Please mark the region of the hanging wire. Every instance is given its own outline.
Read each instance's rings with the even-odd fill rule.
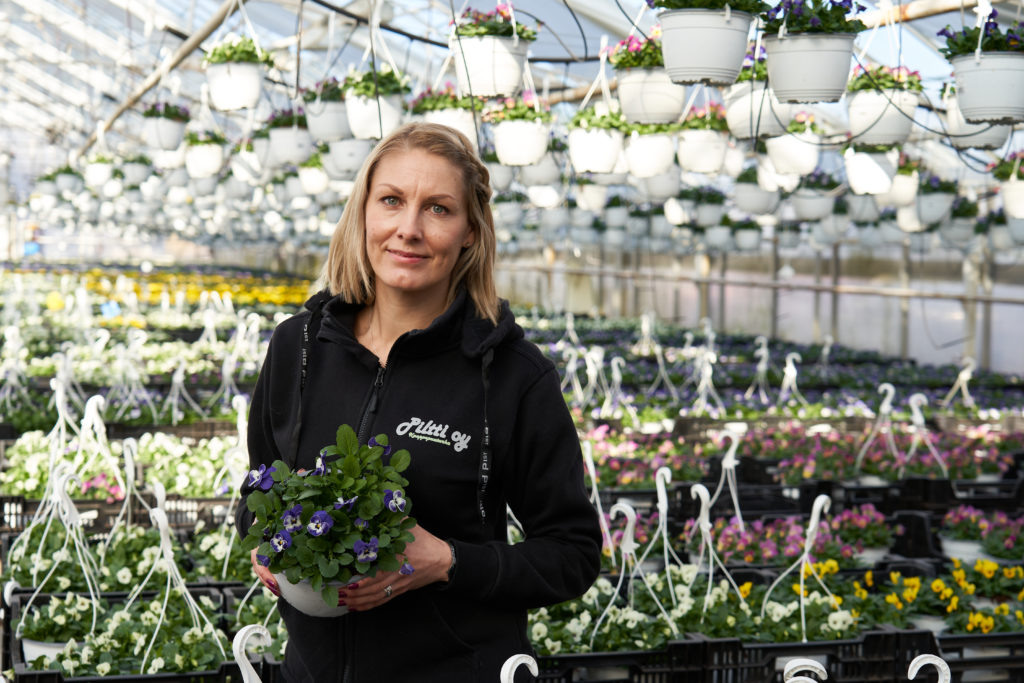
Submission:
[[[474,125],[474,129],[478,154],[483,157],[483,146],[480,136],[481,123],[479,119],[477,105],[477,98],[473,96],[471,79],[469,77],[469,70],[462,44],[461,36],[457,29],[458,17],[454,5],[454,0],[449,0],[449,4],[452,15],[453,29],[454,34],[459,47],[459,53],[458,58],[461,58],[466,76],[468,95],[470,99]],[[457,66],[453,65],[457,72]]]
[[[634,23],[634,21],[626,11],[621,4],[620,0],[615,0],[616,5],[620,11],[626,18],[629,22],[631,26],[642,35],[645,40],[648,40],[649,38],[643,31],[641,28]]]
[[[563,4],[570,13],[578,28],[583,42],[584,52],[583,60],[588,59],[589,52],[588,49],[588,44],[586,34],[576,14],[568,2],[568,0],[563,0]]]

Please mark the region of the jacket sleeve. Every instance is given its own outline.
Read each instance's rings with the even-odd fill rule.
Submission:
[[[556,370],[552,366],[540,376],[520,399],[511,450],[503,472],[505,496],[511,509],[525,531],[525,540],[513,546],[499,540],[477,545],[453,540],[457,559],[456,571],[446,591],[507,607],[530,608],[554,604],[580,595],[589,589],[599,572],[602,540],[597,513],[589,498],[584,485],[582,456],[577,432],[559,387]]]

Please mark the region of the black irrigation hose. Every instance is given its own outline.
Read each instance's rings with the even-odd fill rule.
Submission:
[[[625,10],[621,4],[620,0],[615,0],[616,5],[620,11],[626,18],[633,27],[643,36],[645,40],[649,39],[647,35],[634,23],[632,18]]]
[[[563,0],[563,3],[571,15],[577,26],[580,33],[584,49],[584,54],[583,61],[587,60],[589,55],[588,44],[586,34],[576,14],[569,4],[567,0]]]

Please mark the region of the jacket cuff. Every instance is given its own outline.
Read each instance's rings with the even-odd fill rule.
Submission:
[[[442,585],[441,590],[482,598],[490,594],[494,580],[498,575],[498,559],[496,553],[486,545],[473,544],[451,539],[450,541],[455,549],[457,560],[457,566],[451,581]]]

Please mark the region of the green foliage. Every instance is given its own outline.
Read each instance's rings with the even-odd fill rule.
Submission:
[[[765,13],[765,35],[777,34],[784,23],[786,32],[793,33],[856,33],[866,29],[865,24],[854,16],[865,8],[852,0],[783,0]]]
[[[666,134],[671,135],[676,133],[683,127],[678,123],[653,123],[649,124],[632,122],[625,125],[624,132],[628,135],[635,132],[639,135]]]
[[[426,112],[447,109],[482,109],[486,100],[482,98],[474,98],[467,96],[458,96],[450,82],[445,84],[445,87],[435,91],[431,88],[428,88],[417,96],[410,104],[410,108],[413,114],[421,114]]]
[[[643,40],[631,35],[611,48],[608,53],[608,62],[616,69],[664,67],[664,61],[660,38],[661,34],[660,28],[655,27],[648,38]]]
[[[574,115],[569,124],[570,129],[576,128],[589,129],[617,130],[621,131],[626,127],[627,122],[624,116],[619,112],[612,112],[598,113],[595,107],[588,107],[580,110]]]
[[[767,10],[769,5],[759,0],[738,0],[731,2],[727,0],[654,0],[654,6],[669,9],[711,9],[715,10],[724,9],[727,4],[733,11],[740,11],[752,14],[758,14]]]
[[[979,46],[979,37],[981,52],[1024,52],[1024,44],[1021,39],[1024,34],[1024,26],[1020,23],[1007,27],[1005,33],[996,20],[997,13],[994,8],[983,27],[962,28],[960,32],[954,32],[949,24],[936,34],[946,39],[945,46],[938,49],[949,59],[962,55],[974,54]]]
[[[504,121],[519,120],[549,122],[553,120],[552,114],[546,107],[542,106],[535,108],[535,97],[532,93],[524,92],[522,99],[506,98],[484,112],[483,121],[491,123],[498,123]]]
[[[379,96],[400,95],[410,92],[411,88],[408,84],[408,77],[396,72],[387,63],[374,73],[374,62],[370,61],[371,70],[362,73],[352,72],[346,77],[344,87],[346,95],[350,92],[355,95],[371,98]]]
[[[796,134],[806,132],[811,132],[818,135],[824,135],[823,129],[815,123],[814,115],[808,112],[801,111],[797,113],[787,126],[787,132]]]
[[[344,82],[340,82],[334,76],[317,83],[312,89],[306,89],[302,91],[303,100],[307,103],[313,102],[318,100],[322,102],[340,102],[344,100]]]
[[[1009,181],[1014,174],[1014,168],[1017,164],[1016,177],[1017,180],[1024,180],[1024,170],[1018,162],[1018,158],[1023,154],[1016,152],[1011,152],[1007,157],[997,162],[990,164],[988,169],[993,175],[997,179],[1004,182]]]
[[[227,139],[219,132],[207,130],[201,131],[187,131],[185,134],[185,140],[186,146],[213,145],[223,145],[227,144]]]
[[[724,107],[721,105],[713,102],[704,107],[698,107],[692,108],[681,125],[681,130],[712,130],[722,132],[727,132],[728,130]]]
[[[911,71],[906,67],[894,68],[882,65],[874,65],[864,69],[858,64],[854,70],[854,74],[847,85],[847,90],[852,92],[864,90],[869,91],[881,89],[894,89],[921,92],[923,88],[920,73],[916,71]]]
[[[297,127],[302,128],[307,128],[307,120],[305,114],[301,108],[275,111],[267,121],[265,125],[265,129]]]
[[[751,166],[746,168],[737,176],[736,181],[738,183],[757,183],[758,179],[757,166]]]
[[[467,9],[460,18],[456,28],[457,35],[469,37],[486,36],[512,37],[514,32],[518,35],[521,40],[530,41],[536,40],[536,30],[528,27],[514,20],[508,4],[499,4],[493,11],[485,13],[472,9]]]
[[[146,108],[143,112],[143,117],[148,118],[164,118],[183,123],[187,123],[190,119],[190,114],[186,107],[164,102],[157,102]]]
[[[258,63],[273,66],[273,58],[269,53],[257,48],[253,40],[249,37],[228,35],[222,42],[215,45],[204,57],[203,64],[242,63]]]

